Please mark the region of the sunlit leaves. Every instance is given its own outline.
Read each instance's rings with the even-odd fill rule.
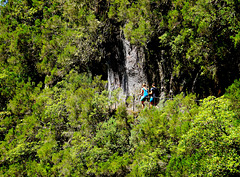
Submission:
[[[112,112],[111,105],[117,101],[117,92],[108,97],[108,92],[104,90],[105,84],[99,76],[93,80],[86,75],[72,71],[53,87],[41,89],[41,84],[34,88],[30,81],[24,85],[22,93],[17,89],[13,101],[10,102],[9,111],[1,112],[1,127],[0,132],[2,137],[0,147],[2,165],[1,170],[6,174],[30,175],[37,173],[43,176],[47,174],[69,176],[110,175],[129,176],[153,176],[157,175],[170,176],[175,175],[196,176],[217,174],[218,176],[239,174],[239,141],[239,85],[237,80],[227,91],[227,95],[217,98],[212,96],[202,100],[196,100],[196,96],[191,94],[187,95],[181,94],[165,102],[161,101],[158,108],[146,108],[139,113],[138,117],[134,119],[128,112],[127,108],[123,105],[118,105],[116,112]],[[26,107],[27,100],[32,103]],[[23,97],[21,106],[19,97]],[[35,168],[30,167],[35,164]]]
[[[234,62],[239,59],[234,54],[239,52],[235,49],[238,44],[239,23],[237,19],[239,17],[239,13],[236,9],[240,7],[237,2],[232,0],[230,1],[222,0],[217,3],[212,1],[205,0],[191,1],[186,1],[176,0],[172,2],[174,8],[168,11],[168,16],[161,22],[161,26],[169,28],[164,33],[160,35],[160,46],[169,48],[169,54],[173,63],[173,72],[177,76],[176,78],[186,74],[191,76],[193,71],[201,74],[199,79],[203,77],[208,80],[213,82],[220,87],[224,85],[223,78],[227,79],[223,74],[217,71],[224,70],[235,70],[235,68],[230,69],[229,58],[235,57],[232,62]],[[228,81],[229,85],[233,81]],[[222,66],[224,65],[229,65],[229,67]],[[195,79],[193,78],[188,81]]]
[[[177,95],[171,100],[162,100],[158,106],[150,109],[146,108],[140,112],[134,113],[135,117],[129,115],[130,111],[122,104],[118,96],[120,89],[115,90],[111,94],[105,90],[108,84],[99,77],[94,77],[90,74],[78,74],[92,69],[88,65],[93,61],[99,61],[101,56],[106,57],[102,45],[106,45],[114,30],[117,34],[117,38],[124,36],[134,44],[143,45],[147,48],[154,36],[160,36],[160,49],[157,42],[156,50],[166,50],[165,58],[160,57],[161,62],[169,63],[169,68],[165,68],[173,81],[166,81],[188,90],[195,81],[199,83],[198,88],[208,90],[209,86],[204,81],[208,80],[215,89],[220,88],[224,89],[222,82],[231,82],[231,74],[237,77],[239,69],[231,70],[238,67],[239,25],[239,6],[237,1],[230,0],[212,1],[205,0],[189,1],[178,0],[170,1],[141,0],[133,1],[121,0],[99,1],[59,0],[48,2],[35,0],[31,1],[21,1],[9,1],[5,6],[1,6],[0,31],[0,90],[1,94],[0,109],[0,175],[5,176],[141,176],[192,176],[228,176],[239,175],[239,166],[240,162],[239,153],[239,80],[235,82],[227,91],[226,95],[220,98],[210,97],[203,100],[196,100],[196,96],[184,94]]]
[[[188,175],[197,175],[201,174],[205,175],[214,174],[219,176],[229,174],[239,174],[239,161],[240,159],[237,146],[239,146],[238,130],[239,124],[236,124],[236,114],[230,109],[231,105],[229,100],[223,97],[219,98],[210,97],[205,99],[202,104],[199,108],[199,113],[195,117],[193,122],[192,127],[186,134],[182,136],[182,139],[179,144],[176,157],[174,157],[170,163],[169,168],[172,171],[169,171],[172,175],[182,171],[187,171]],[[174,166],[178,167],[182,166],[180,170],[174,169]],[[179,158],[181,158],[181,162],[177,162]]]
[[[143,0],[141,2],[141,0],[133,2],[124,0],[120,0],[122,1],[112,1],[108,15],[109,17],[114,19],[118,21],[122,21],[124,22],[123,29],[125,37],[133,44],[144,45],[148,42],[153,34],[154,29],[152,25],[151,24],[151,17],[154,16],[150,10],[151,5],[149,1]]]

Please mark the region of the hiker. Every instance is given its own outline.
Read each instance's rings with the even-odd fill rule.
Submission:
[[[145,106],[144,102],[146,101],[148,94],[148,90],[145,83],[143,83],[140,95],[141,95],[141,99],[140,99],[142,104],[142,108],[146,107]]]
[[[152,87],[150,91],[149,95],[151,95],[150,102],[151,107],[154,106],[156,106],[158,104],[159,98],[158,99],[159,95],[159,91],[157,87],[155,87],[155,82],[154,84],[153,82]]]

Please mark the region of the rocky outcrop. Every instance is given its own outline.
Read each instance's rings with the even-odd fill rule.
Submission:
[[[143,82],[147,83],[148,85],[155,82],[160,91],[160,99],[171,97],[182,92],[187,93],[191,92],[196,94],[200,99],[210,95],[221,96],[226,88],[233,82],[233,80],[239,77],[239,58],[234,56],[239,56],[239,51],[230,58],[229,61],[221,64],[214,66],[216,71],[215,81],[211,76],[211,72],[209,75],[202,75],[201,65],[195,64],[192,69],[187,66],[185,68],[182,66],[183,69],[179,70],[177,74],[174,71],[176,64],[174,60],[170,58],[171,50],[167,47],[159,47],[160,45],[157,36],[153,37],[144,48],[139,46],[134,46],[126,39],[124,37],[120,28],[118,28],[110,35],[110,41],[106,48],[108,71],[108,89],[110,92],[118,88],[122,88],[122,92],[120,95],[121,99],[125,99],[129,96],[135,95],[135,98],[139,98],[138,94],[140,93],[141,86]],[[227,74],[223,74],[223,70],[227,72]]]
[[[142,83],[145,82],[147,83],[147,77],[145,71],[144,73],[145,62],[145,58],[144,51],[143,49],[136,46],[131,45],[129,41],[125,39],[123,35],[122,35],[119,40],[118,45],[119,43],[118,49],[115,49],[114,56],[111,57],[109,62],[108,63],[108,90],[111,91],[118,88],[122,88],[122,92],[121,96],[122,98],[130,96],[136,95],[141,92],[140,91]]]

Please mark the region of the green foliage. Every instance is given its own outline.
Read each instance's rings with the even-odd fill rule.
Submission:
[[[182,173],[186,175],[201,176],[233,176],[239,174],[239,162],[240,158],[239,153],[239,123],[236,118],[237,118],[234,111],[230,110],[231,102],[227,99],[223,97],[218,98],[211,97],[204,99],[202,104],[199,108],[199,113],[195,117],[192,127],[182,138],[178,146],[175,157],[172,157],[170,162],[168,166],[168,171],[170,175],[178,175]]]
[[[239,106],[240,98],[240,80],[235,80],[233,84],[226,89],[226,91],[225,96],[230,99],[235,110],[239,110],[240,106],[239,108],[240,104]]]
[[[41,85],[34,88],[34,86],[30,81],[27,83],[21,83],[16,89],[16,93],[15,95],[8,105],[9,112],[1,112],[1,141],[3,142],[1,145],[1,158],[2,164],[8,164],[2,167],[5,173],[9,175],[15,173],[18,175],[23,175],[28,173],[32,174],[30,164],[38,163],[37,164],[38,169],[33,170],[43,176],[55,173],[54,169],[61,169],[55,161],[51,159],[62,155],[62,153],[66,153],[64,148],[65,146],[67,151],[73,136],[73,132],[80,133],[80,137],[91,138],[95,134],[98,123],[106,119],[110,115],[108,95],[104,88],[106,83],[99,77],[97,77],[93,80],[89,79],[86,75],[81,75],[73,71],[68,74],[65,79],[52,88],[45,88],[39,93]],[[17,172],[12,172],[10,166],[17,163],[25,168]],[[23,165],[24,161],[29,162],[27,166]],[[52,169],[54,163],[56,163],[56,167]]]
[[[158,57],[158,51],[166,50],[166,59],[160,56],[161,60],[157,62],[170,64],[167,69],[171,78],[168,82],[175,80],[176,87],[190,88],[199,77],[198,88],[203,91],[202,95],[211,95],[211,90],[207,91],[209,85],[217,89],[224,89],[223,81],[230,85],[232,78],[239,77],[239,49],[239,1],[231,0],[210,1],[204,0],[191,1],[175,0],[171,1],[143,0],[134,0],[84,1],[72,0],[66,1],[54,0],[49,2],[38,0],[29,1],[25,0],[18,1],[13,0],[7,2],[0,6],[0,176],[239,176],[240,172],[239,106],[240,96],[240,80],[236,80],[227,90],[224,96],[217,98],[211,96],[197,102],[194,94],[180,94],[167,101],[161,100],[160,107],[146,108],[133,117],[128,109],[119,99],[120,89],[116,90],[110,94],[105,88],[107,83],[98,76],[91,74],[91,66],[107,58],[104,46],[110,42],[115,29],[123,31],[125,36],[132,44],[143,45],[147,50],[152,40],[160,42],[151,44],[160,47],[152,53]],[[117,105],[115,111],[112,105]]]
[[[175,152],[175,150],[182,135],[189,131],[193,117],[196,113],[195,95],[190,95],[184,98],[183,95],[179,95],[172,100],[167,101],[162,109],[153,109],[147,110],[142,111],[138,118],[139,123],[132,129],[131,143],[132,143],[135,150],[134,159],[132,166],[132,170],[130,174],[133,176],[148,176],[165,175],[165,169],[169,161],[169,159]]]
[[[112,0],[110,1],[112,5],[113,6],[110,6],[109,12],[108,14],[109,18],[114,19],[118,21],[125,21],[127,22],[123,27],[124,34],[129,41],[134,44],[143,45],[147,45],[145,44],[149,41],[153,34],[154,29],[152,25],[151,24],[152,19],[151,19],[154,15],[150,10],[151,6],[149,1],[144,0],[140,0],[132,2],[132,1],[123,0],[119,1]]]
[[[48,78],[48,82],[46,84],[51,86],[64,77],[73,68],[83,71],[89,71],[88,66],[91,61],[99,61],[100,57],[100,53],[97,49],[103,40],[102,35],[96,34],[102,24],[95,18],[94,11],[95,5],[89,2],[67,1],[66,3],[58,0],[50,2],[45,2],[40,0],[32,1],[22,0],[24,1],[14,1],[8,2],[5,6],[1,6],[0,34],[1,68],[12,68],[7,71],[12,72],[25,81],[30,77],[35,82],[44,81],[46,75]]]
[[[232,0],[222,0],[217,3],[214,1],[201,0],[195,1],[191,1],[173,0],[173,9],[169,10],[167,15],[161,23],[162,28],[168,29],[159,36],[161,48],[168,48],[167,52],[171,59],[171,63],[173,67],[173,76],[181,81],[181,77],[187,76],[193,79],[188,79],[187,82],[191,82],[195,79],[199,79],[199,87],[206,92],[210,92],[200,83],[214,82],[214,85],[218,85],[218,89],[224,90],[225,87],[232,82],[226,74],[220,71],[229,70],[229,75],[233,76],[233,78],[238,78],[238,75],[235,77],[235,73],[238,73],[238,69],[233,66],[239,62],[235,54],[238,53],[236,46],[238,46],[237,41],[240,26],[238,21],[239,13],[236,9],[239,9],[239,2]],[[231,60],[228,58],[234,58]]]
[[[7,68],[3,69],[4,67],[5,66],[1,66],[0,83],[0,89],[1,93],[0,98],[0,108],[1,110],[6,109],[7,104],[9,100],[11,100],[15,93],[15,89],[17,82],[20,82],[21,80],[22,79],[18,77],[17,74],[12,71],[8,71],[10,70]]]
[[[0,126],[1,140],[0,148],[1,158],[1,170],[2,176],[32,176],[36,175],[41,176],[148,176],[225,176],[239,175],[239,146],[239,100],[237,96],[239,81],[235,81],[227,90],[227,94],[219,98],[209,97],[197,104],[195,95],[191,94],[186,95],[180,94],[170,100],[161,103],[160,109],[156,107],[143,109],[136,118],[130,115],[125,105],[118,104],[117,110],[112,110],[111,105],[117,101],[118,94],[112,94],[110,99],[104,88],[106,83],[99,77],[92,79],[85,74],[80,74],[76,71],[72,71],[52,88],[43,88],[40,83],[37,87],[30,81],[21,83],[22,93],[20,87],[16,87],[16,95],[9,101],[8,110],[0,113],[1,122]]]

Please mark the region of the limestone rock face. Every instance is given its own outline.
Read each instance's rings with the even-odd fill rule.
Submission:
[[[123,91],[121,95],[122,99],[124,99],[130,96],[136,95],[136,96],[140,93],[141,87],[143,82],[147,83],[147,79],[146,75],[144,71],[145,59],[144,50],[141,48],[131,45],[129,41],[121,37],[119,50],[116,52],[115,57],[111,58],[110,62],[108,64],[108,90],[111,91],[120,87]]]

